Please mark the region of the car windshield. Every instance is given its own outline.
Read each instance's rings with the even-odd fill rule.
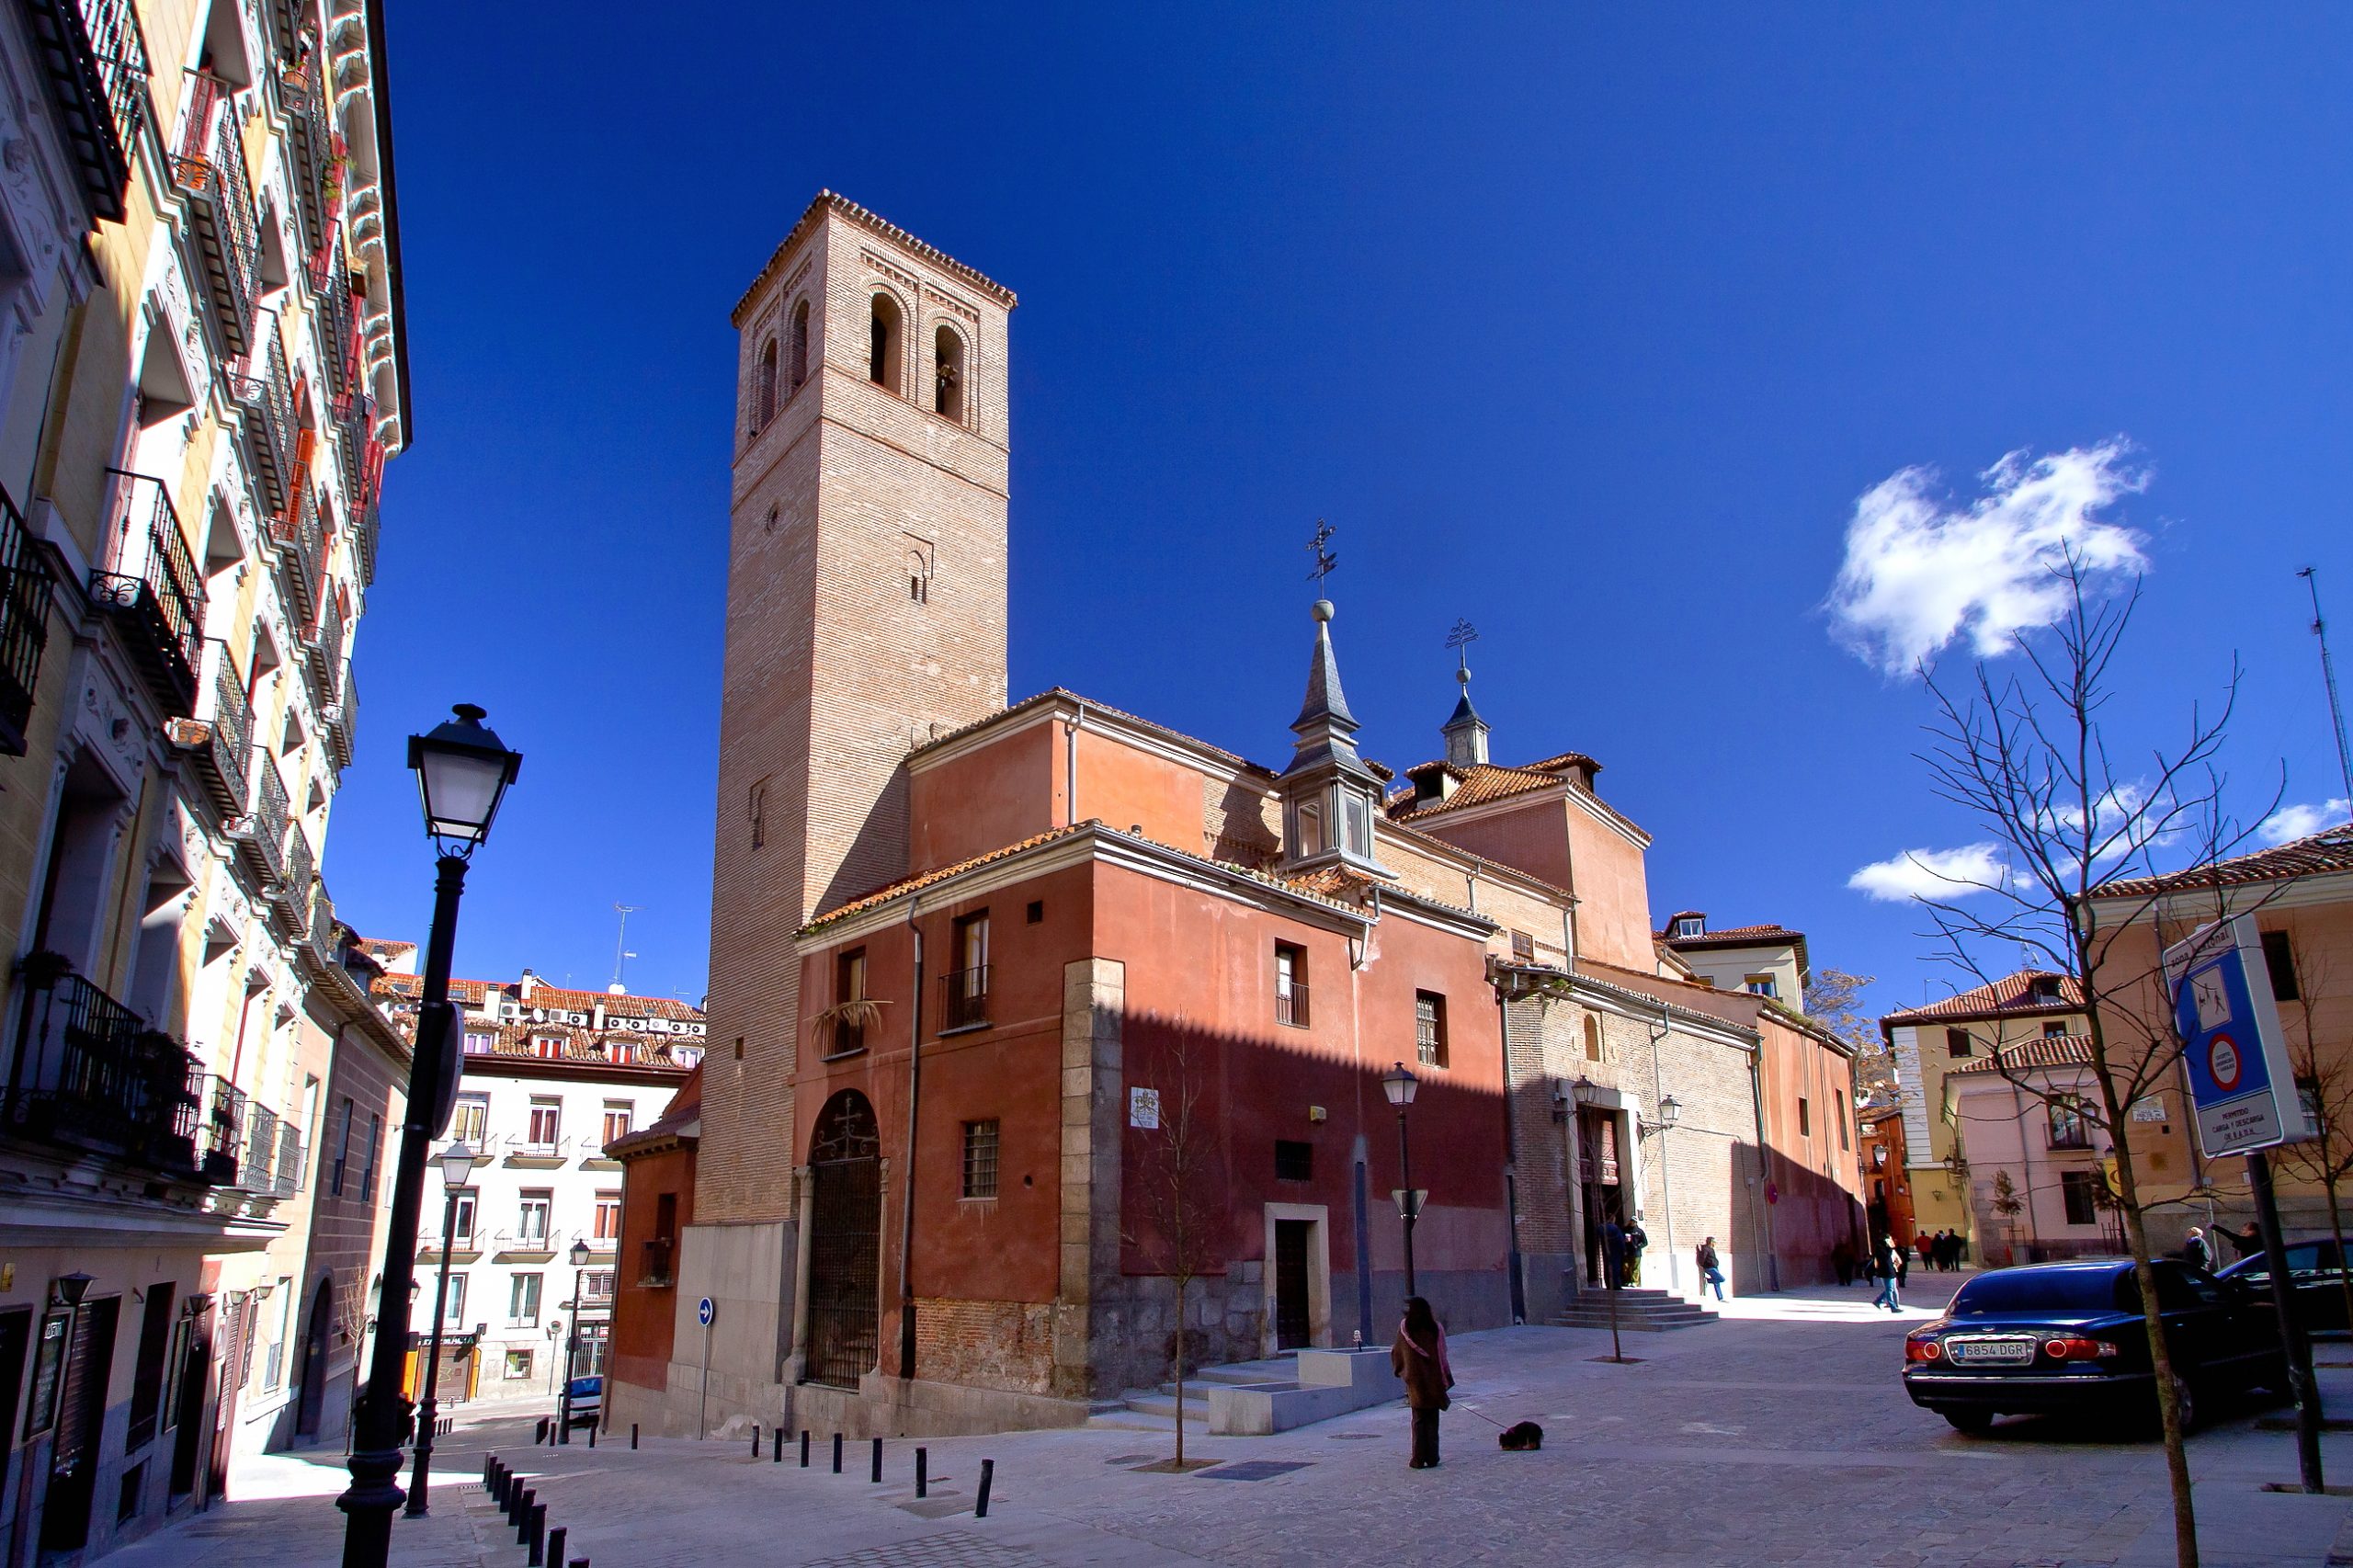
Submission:
[[[2119,1311],[2131,1280],[2106,1269],[2015,1269],[1982,1275],[1963,1286],[1949,1308],[1949,1316],[1963,1317],[2014,1313],[2074,1314]]]
[[[2315,1272],[2335,1267],[2335,1247],[2332,1242],[2308,1242],[2288,1244],[2284,1249],[2290,1274]],[[2268,1279],[2268,1257],[2259,1253],[2251,1256],[2237,1272],[2250,1278]]]

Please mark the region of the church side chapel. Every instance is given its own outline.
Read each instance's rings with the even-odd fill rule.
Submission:
[[[1642,830],[1595,794],[1593,759],[1568,752],[1522,768],[1495,766],[1463,662],[1443,757],[1395,778],[1364,759],[1342,683],[1331,597],[1312,605],[1307,676],[1280,770],[1061,688],[1006,702],[1007,290],[838,195],[820,193],[736,308],[741,348],[707,1056],[691,1160],[693,1220],[676,1237],[675,1285],[629,1294],[627,1311],[673,1314],[667,1370],[622,1370],[608,1394],[612,1417],[673,1432],[757,1420],[869,1434],[1077,1424],[1095,1403],[1161,1383],[1180,1347],[1191,1367],[1386,1339],[1411,1283],[1455,1333],[1551,1315],[1581,1289],[1576,1232],[1615,1209],[1657,1213],[1677,1152],[1663,1150],[1651,1055],[1619,1049],[1620,1018],[1667,1017],[1677,1045],[1724,1059],[1707,1113],[1740,1119],[1762,1047],[1756,1018],[1722,1016],[1651,932]],[[1742,1247],[1733,1210],[1760,1201],[1762,1117],[1717,1140],[1677,1200]],[[1609,1011],[1574,1117],[1555,1114],[1588,1003]],[[1280,690],[1233,714],[1237,733],[1279,736]],[[1531,1163],[1547,1170],[1543,1216],[1513,1196]],[[1608,1140],[1609,1192],[1572,1178]],[[1754,1281],[1772,1247],[1752,1222]],[[1313,542],[1319,577],[1333,564],[1321,525]]]

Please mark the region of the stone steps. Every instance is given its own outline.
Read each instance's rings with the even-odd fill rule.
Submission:
[[[1619,1330],[1629,1333],[1659,1333],[1718,1321],[1715,1312],[1661,1290],[1627,1290],[1617,1292],[1616,1319]],[[1611,1325],[1611,1305],[1607,1292],[1589,1290],[1548,1321],[1556,1326],[1608,1330]]]

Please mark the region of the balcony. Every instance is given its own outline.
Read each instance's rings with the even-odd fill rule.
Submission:
[[[166,727],[174,743],[192,760],[195,773],[224,818],[242,814],[249,796],[250,711],[244,687],[223,647],[209,690],[210,710],[192,719],[172,720]]]
[[[290,184],[294,187],[300,232],[307,248],[315,249],[332,227],[335,214],[323,197],[335,155],[335,142],[328,114],[327,97],[321,85],[322,59],[314,48],[296,63],[281,70],[278,79],[280,98],[290,116],[291,164]]]
[[[675,1284],[675,1241],[666,1237],[655,1237],[642,1243],[642,1272],[637,1283],[640,1288],[669,1288]]]
[[[278,331],[273,327],[259,331],[256,343],[231,371],[230,383],[236,399],[247,408],[245,449],[270,512],[283,512],[296,482],[300,431],[285,353]]]
[[[322,575],[323,544],[314,495],[304,483],[292,506],[269,526],[272,540],[279,546],[279,563],[287,597],[298,620],[309,620],[317,613]]]
[[[332,401],[338,404],[355,391],[355,323],[348,266],[341,233],[337,231],[328,233],[309,264],[309,278],[313,295],[313,320],[317,329],[319,360],[325,369]]]
[[[326,726],[330,752],[336,768],[348,767],[355,755],[356,725],[358,700],[355,671],[347,668],[344,672],[338,699],[324,709],[321,716]]]
[[[947,973],[942,976],[944,998],[941,1032],[984,1027],[989,1023],[988,997],[989,967],[984,965]]]
[[[299,824],[293,824],[285,836],[286,846],[281,875],[270,893],[270,905],[279,933],[290,940],[302,940],[310,934],[311,902],[315,878],[314,861],[307,836]]]
[[[341,605],[329,601],[316,626],[304,637],[306,674],[313,698],[320,708],[324,709],[340,701],[346,631]]]
[[[518,1138],[510,1144],[502,1163],[506,1167],[526,1169],[556,1169],[566,1163],[572,1141],[568,1136],[561,1136],[549,1141],[535,1142]]]
[[[312,902],[309,931],[306,938],[319,962],[325,964],[336,964],[341,957],[341,945],[336,934],[337,922],[334,905],[323,884],[317,888]]]
[[[76,165],[93,212],[101,219],[121,221],[133,150],[147,116],[149,65],[142,37],[131,0],[30,0],[26,14],[40,64],[48,76],[63,141]]]
[[[229,1081],[216,1076],[211,1081],[211,1088],[201,1131],[200,1158],[205,1180],[211,1185],[226,1187],[236,1184],[246,1124],[250,1112],[249,1097]]]
[[[205,1074],[178,1041],[146,1026],[133,1012],[87,981],[69,973],[46,987],[25,986],[17,1071],[6,1098],[8,1131],[72,1152],[107,1155],[188,1182],[209,1179],[198,1148],[199,1114]]]
[[[12,500],[0,490],[0,755],[21,756],[27,754],[27,730],[34,702],[36,684],[46,644],[53,584],[48,566]]]
[[[207,291],[223,357],[246,354],[251,346],[258,290],[258,252],[255,204],[235,116],[225,84],[209,75],[195,72],[190,88],[187,124],[171,164],[175,184],[190,199],[191,232],[203,264]]]
[[[1310,998],[1308,986],[1304,983],[1279,981],[1276,988],[1275,1002],[1275,1016],[1277,1024],[1303,1028],[1310,1026]]]
[[[205,608],[205,592],[178,517],[161,482],[111,469],[118,481],[112,516],[119,553],[116,572],[92,571],[90,592],[94,604],[113,615],[133,658],[167,717],[190,717],[196,698]]]
[[[290,824],[290,803],[277,762],[263,747],[250,753],[256,779],[253,807],[234,836],[238,853],[251,874],[264,885],[279,884],[283,878]]]
[[[481,1238],[471,1229],[464,1229],[449,1236],[449,1255],[452,1264],[470,1264],[480,1259],[483,1250]],[[444,1236],[436,1229],[420,1236],[417,1255],[419,1263],[438,1264],[442,1255]]]
[[[547,1262],[555,1256],[553,1242],[545,1232],[519,1230],[515,1232],[500,1232],[492,1238],[492,1245],[494,1260],[507,1262]]]
[[[373,441],[374,399],[356,391],[337,399],[333,408],[338,438],[338,461],[348,508],[356,513],[363,505],[369,472],[369,449]]]

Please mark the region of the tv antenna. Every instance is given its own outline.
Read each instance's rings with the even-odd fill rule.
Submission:
[[[2299,570],[2297,575],[2306,581],[2313,606],[2311,628],[2318,642],[2333,733],[2340,765],[2340,782],[2347,799],[2353,800],[2353,748],[2348,748],[2347,726],[2340,701],[2339,693],[2326,639],[2325,623],[2317,594],[2316,570],[2310,565]]]
[[[616,962],[612,980],[608,989],[609,994],[625,994],[624,975],[626,960],[639,955],[626,949],[626,924],[628,915],[641,908],[616,902],[613,907],[619,918],[619,933],[617,939]]]

